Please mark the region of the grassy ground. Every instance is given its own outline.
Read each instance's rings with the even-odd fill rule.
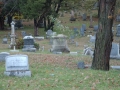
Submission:
[[[8,52],[12,55],[13,54],[24,54],[28,55],[29,59],[29,66],[32,73],[32,77],[21,77],[23,78],[17,77],[10,77],[6,76],[3,74],[5,70],[5,62],[0,62],[0,90],[119,90],[120,88],[120,71],[116,70],[110,69],[110,71],[105,71],[93,70],[89,68],[82,69],[78,69],[76,64],[80,61],[84,61],[86,65],[87,63],[89,66],[92,62],[92,57],[83,55],[83,49],[86,44],[90,46],[94,45],[90,43],[87,34],[91,34],[94,35],[93,29],[89,28],[89,21],[82,21],[80,17],[75,22],[71,22],[69,21],[69,17],[66,13],[66,17],[62,17],[58,18],[62,21],[62,24],[68,26],[72,29],[74,27],[80,28],[83,23],[87,25],[87,27],[86,36],[82,37],[78,36],[75,39],[79,44],[78,48],[77,46],[76,48],[75,44],[71,44],[70,45],[68,41],[68,46],[70,49],[70,51],[77,51],[78,55],[77,56],[73,56],[66,53],[62,54],[63,55],[58,55],[50,53],[49,50],[51,46],[48,39],[41,40],[36,40],[37,44],[38,42],[40,46],[45,46],[45,50],[43,51],[38,51],[34,53],[32,52],[22,52],[21,50],[18,52],[10,52],[10,50],[8,47],[10,42],[10,38],[8,41],[8,44],[2,44],[2,38],[10,32],[10,30],[0,31],[0,41],[1,39],[0,48],[0,52]],[[28,21],[30,22],[24,22],[25,26],[26,25],[24,29],[20,29],[16,30],[16,34],[18,38],[21,37],[21,31],[24,30],[28,33],[33,33],[33,31],[32,22]],[[110,65],[119,65],[120,67],[120,60],[115,60],[110,59]],[[39,35],[41,36],[45,36],[45,31],[44,33],[42,29],[39,29]],[[116,37],[114,31],[114,42],[119,42],[119,37]],[[96,19],[95,20],[93,24],[97,24]],[[89,33],[90,30],[93,33]]]

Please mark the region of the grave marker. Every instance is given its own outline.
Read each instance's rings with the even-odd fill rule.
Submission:
[[[10,76],[19,76],[17,77],[27,76],[31,77],[31,71],[29,69],[28,56],[26,55],[12,55],[8,56],[4,59],[6,60],[5,65],[5,69],[6,69],[4,73],[5,75]]]
[[[118,24],[116,30],[116,36],[120,37],[120,24]]]
[[[31,36],[26,36],[22,39],[24,40],[24,45],[22,51],[29,51],[27,52],[31,51],[29,52],[35,52],[36,50],[36,49],[34,45],[34,38]]]
[[[112,45],[110,56],[110,58],[115,59],[117,58],[118,60],[120,58],[119,51],[119,44],[113,42]]]
[[[5,61],[5,57],[10,55],[10,53],[6,52],[1,52],[0,55],[0,61]]]

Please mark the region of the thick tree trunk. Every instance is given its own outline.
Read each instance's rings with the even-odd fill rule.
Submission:
[[[99,22],[98,20],[99,29],[96,36],[96,40],[94,54],[93,62],[92,63],[92,67],[91,67],[92,69],[103,70],[109,70],[109,66],[110,54],[112,45],[113,37],[112,28],[113,22],[113,18],[115,6],[116,0],[100,0],[99,11]]]

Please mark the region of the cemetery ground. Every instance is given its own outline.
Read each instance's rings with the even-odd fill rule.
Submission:
[[[3,74],[5,70],[5,62],[0,62],[0,90],[119,90],[120,88],[120,70],[116,70],[111,68],[109,71],[92,70],[91,68],[87,67],[84,69],[78,69],[77,64],[78,62],[83,61],[84,61],[85,65],[91,65],[92,61],[92,57],[88,55],[83,55],[83,53],[84,45],[93,46],[94,44],[89,42],[89,37],[87,37],[87,35],[94,34],[93,28],[89,28],[89,20],[83,22],[80,18],[73,22],[69,20],[69,16],[64,16],[66,17],[60,17],[60,21],[61,20],[63,25],[69,26],[72,30],[73,27],[77,27],[79,30],[83,23],[86,24],[87,28],[85,36],[81,37],[80,35],[76,36],[75,41],[79,43],[77,47],[74,42],[72,45],[68,39],[68,48],[69,46],[71,52],[78,52],[78,55],[70,55],[69,53],[55,54],[52,53],[48,50],[52,47],[51,46],[48,39],[40,40],[35,39],[35,42],[39,43],[40,47],[45,46],[44,51],[40,50],[39,50],[35,52],[22,52],[22,50],[19,50],[19,52],[10,52],[11,48],[10,50],[8,47],[10,43],[10,38],[8,38],[8,42],[7,44],[3,44],[2,42],[2,38],[10,32],[10,30],[0,31],[0,41],[1,39],[0,48],[0,52],[8,52],[11,54],[9,55],[18,54],[23,54],[28,55],[29,63],[29,67],[31,71],[32,75],[31,77],[10,77],[6,76]],[[26,24],[23,29],[17,29],[15,32],[16,32],[17,38],[22,37],[21,35],[21,31],[23,30],[27,32],[28,33],[32,33],[33,35],[33,29],[32,24],[24,22],[22,22]],[[113,66],[120,66],[120,60],[112,59],[110,59],[110,65]],[[114,32],[114,42],[119,43],[120,38],[115,36],[115,30]],[[40,27],[39,32],[40,36],[46,36],[42,29]],[[98,21],[94,21],[93,24],[96,25]],[[115,22],[116,26],[119,22]],[[63,34],[67,34],[66,30]],[[113,28],[116,29],[116,27]]]

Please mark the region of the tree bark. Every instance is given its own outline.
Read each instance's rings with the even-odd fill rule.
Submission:
[[[0,30],[4,30],[4,17],[0,16]]]
[[[113,19],[115,7],[116,0],[100,0],[99,11],[98,10],[99,14],[99,18],[98,25],[99,29],[96,35],[96,41],[95,46],[94,55],[92,63],[92,67],[90,68],[94,69],[99,70],[104,70],[108,71],[109,69],[109,65],[110,55],[112,44],[113,38],[112,27],[113,23]]]
[[[34,36],[38,36],[38,30],[37,19],[34,18]]]

